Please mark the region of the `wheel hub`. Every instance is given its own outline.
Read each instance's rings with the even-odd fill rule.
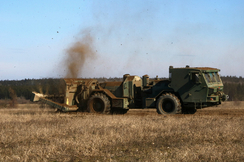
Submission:
[[[173,102],[168,100],[164,102],[162,106],[163,106],[163,109],[164,111],[169,113],[174,111],[174,103],[171,103]]]
[[[99,99],[95,99],[93,103],[93,109],[97,112],[98,112],[102,113],[104,110],[104,105],[103,101]]]

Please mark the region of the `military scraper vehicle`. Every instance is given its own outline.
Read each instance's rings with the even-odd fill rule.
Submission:
[[[130,109],[139,109],[154,108],[160,114],[175,114],[188,113],[192,114],[196,112],[196,110],[207,107],[220,105],[224,101],[228,100],[228,95],[224,94],[223,89],[223,84],[219,75],[219,69],[206,67],[191,67],[187,66],[183,68],[175,68],[171,65],[169,68],[169,79],[157,79],[151,80],[148,75],[144,75],[142,78],[138,76],[131,76],[128,74],[124,74],[122,82],[106,82],[100,83],[95,79],[74,79],[70,78],[64,79],[66,86],[66,91],[63,99],[64,103],[59,103],[49,99],[48,95],[44,95],[39,93],[33,92],[33,101],[37,101],[41,100],[46,103],[54,107],[58,110],[63,112],[74,111],[84,111],[103,114],[125,114]]]

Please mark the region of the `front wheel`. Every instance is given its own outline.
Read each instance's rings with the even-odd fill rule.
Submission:
[[[87,108],[89,112],[93,113],[106,114],[110,113],[110,109],[111,107],[110,102],[107,96],[101,93],[94,93],[96,94],[92,95],[88,101]]]
[[[173,94],[169,93],[166,93],[164,94],[158,98],[156,106],[157,110],[157,113],[160,114],[180,114],[182,113],[180,100]]]

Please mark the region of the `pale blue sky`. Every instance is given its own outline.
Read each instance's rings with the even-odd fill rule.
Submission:
[[[218,1],[209,0],[199,1],[188,0],[184,1],[177,0],[173,1],[165,0],[125,0],[121,1],[103,0],[104,1],[96,0],[92,1],[84,0],[44,0],[40,1],[24,0],[11,0],[5,1],[1,0],[0,7],[0,80],[13,79],[61,77],[65,77],[62,61],[65,55],[65,51],[75,42],[79,39],[81,34],[84,30],[90,32],[94,39],[93,49],[97,52],[97,59],[86,62],[79,76],[80,77],[122,77],[123,74],[128,73],[141,76],[147,74],[151,77],[168,77],[168,67],[171,65],[175,67],[183,67],[186,65],[194,66],[215,67],[221,69],[221,75],[244,76],[244,9],[244,1],[239,0],[225,1],[224,0]]]

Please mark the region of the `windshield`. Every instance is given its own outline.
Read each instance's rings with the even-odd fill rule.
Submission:
[[[216,72],[207,72],[209,73],[204,73],[204,75],[208,83],[216,83],[214,82],[218,83],[216,82],[221,82],[220,79],[219,74]]]

